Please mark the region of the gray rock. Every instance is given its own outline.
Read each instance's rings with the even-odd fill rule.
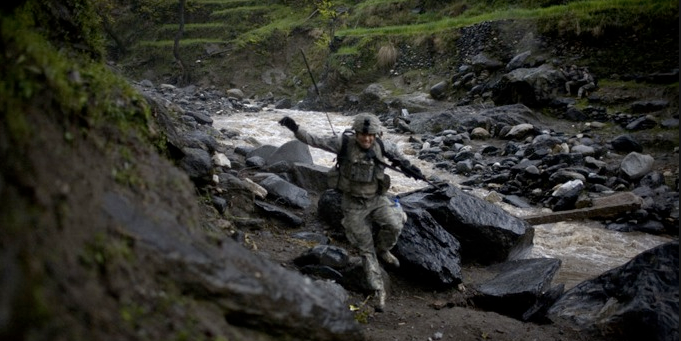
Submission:
[[[630,108],[632,113],[647,113],[662,110],[669,106],[669,102],[666,100],[643,100],[639,101],[636,101],[632,103]]]
[[[477,306],[483,309],[495,311],[501,314],[519,319],[538,302],[539,298],[549,289],[554,276],[558,271],[561,265],[560,259],[544,258],[537,259],[525,259],[506,262],[488,267],[490,271],[497,273],[495,277],[477,286],[478,293],[473,299]],[[552,302],[544,302],[550,306]]]
[[[635,152],[631,152],[621,161],[620,168],[620,172],[627,178],[631,180],[637,180],[641,178],[651,171],[653,167],[654,162],[654,158],[651,156],[646,154],[642,154]]]
[[[211,174],[212,168],[212,162],[210,154],[206,150],[195,148],[183,148],[182,151],[184,155],[180,161],[179,165],[189,176],[192,180],[202,180]]]
[[[643,252],[625,264],[604,273],[591,280],[584,281],[566,292],[548,311],[549,318],[553,321],[563,321],[573,326],[576,330],[595,332],[613,339],[630,340],[678,340],[679,302],[679,242],[676,240]]]
[[[492,99],[496,105],[503,105],[519,103],[532,107],[539,104],[549,104],[555,96],[554,89],[562,87],[564,83],[564,77],[560,71],[547,64],[543,64],[535,68],[519,68],[504,74],[498,82],[492,86]]]
[[[259,316],[249,328],[266,329],[273,335],[288,335],[300,339],[331,340],[362,340],[360,328],[344,301],[339,300],[337,290],[330,290],[325,286],[316,284],[308,278],[262,258],[230,239],[221,240],[222,248],[206,241],[205,234],[200,236],[177,222],[176,214],[163,210],[145,210],[142,205],[117,193],[108,193],[103,197],[102,207],[104,214],[114,221],[121,232],[134,237],[136,246],[153,271],[164,274],[180,290],[188,296],[201,297],[210,297],[221,318],[235,322],[246,316]]]
[[[213,123],[213,119],[207,113],[201,112],[188,111],[186,114],[194,118],[199,124],[210,125]]]
[[[259,200],[254,201],[255,206],[259,208],[267,216],[272,217],[281,221],[285,223],[288,227],[296,228],[304,225],[304,220],[298,216],[289,211],[279,207],[267,203]]]
[[[634,131],[650,129],[655,127],[658,125],[657,121],[652,115],[647,115],[642,117],[638,118],[627,124],[625,128],[628,130],[636,130]]]
[[[641,152],[644,150],[637,140],[630,135],[619,135],[611,140],[611,144],[613,149],[620,152]]]
[[[287,181],[276,175],[270,175],[258,183],[268,191],[268,196],[272,196],[277,200],[281,200],[286,204],[305,209],[309,207],[311,204],[307,191]]]
[[[321,193],[330,188],[330,184],[328,182],[328,176],[327,174],[330,168],[325,166],[303,163],[294,163],[291,171],[293,176],[293,181],[296,185],[305,189],[311,192]]]
[[[400,260],[401,270],[409,272],[412,281],[429,288],[441,289],[454,287],[463,282],[463,276],[461,272],[461,258],[459,253],[460,245],[459,241],[445,230],[427,211],[412,204],[403,202],[403,207],[408,217],[398,241],[393,249],[393,253]]]
[[[522,67],[529,56],[531,55],[531,51],[527,51],[523,52],[515,56],[507,63],[506,68],[507,71],[511,71]]]
[[[264,167],[267,163],[265,159],[263,157],[259,156],[251,156],[253,157],[248,157],[246,160],[246,166],[251,167],[260,168]]]
[[[277,148],[269,155],[265,158],[268,165],[281,161],[285,161],[291,163],[297,162],[300,163],[313,164],[313,160],[310,151],[309,146],[298,140],[292,140],[285,143],[281,146]]]
[[[434,219],[458,240],[461,244],[461,254],[463,262],[478,262],[482,264],[490,264],[515,258],[528,252],[534,235],[534,229],[525,221],[511,215],[498,206],[463,191],[451,185],[447,185],[436,188],[429,187],[413,192],[400,195],[403,206],[420,207],[432,215]]]
[[[438,100],[440,100],[446,97],[446,92],[448,87],[448,83],[447,81],[443,81],[438,83],[431,87],[429,92],[432,98]]]

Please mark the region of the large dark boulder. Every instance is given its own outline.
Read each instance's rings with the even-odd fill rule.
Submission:
[[[522,68],[516,69],[502,76],[500,80],[492,87],[492,99],[496,105],[506,105],[510,104],[521,103],[531,107],[535,107],[541,105],[547,105],[556,97],[557,89],[562,89],[565,82],[565,78],[560,71],[547,64],[543,64],[535,68]]]
[[[135,239],[134,251],[139,260],[144,262],[149,270],[170,281],[187,297],[203,300],[210,300],[222,319],[231,325],[252,330],[266,330],[269,335],[287,335],[300,339],[331,340],[360,340],[359,327],[344,302],[338,300],[336,294],[324,286],[320,286],[301,275],[256,255],[229,238],[222,239],[220,247],[208,242],[203,235],[194,232],[179,224],[174,215],[161,209],[151,209],[128,197],[111,192],[103,197],[102,209],[107,217],[116,223],[121,233]]]
[[[436,187],[432,186],[400,196],[402,203],[406,206],[421,207],[430,213],[436,221],[455,237],[461,244],[461,255],[463,263],[477,263],[486,265],[519,258],[528,252],[533,240],[534,230],[528,223],[523,220],[511,215],[498,206],[463,191],[452,185]]]
[[[328,189],[329,189],[328,178],[327,172],[329,172],[330,168],[326,166],[295,162],[292,167],[291,170],[293,181],[298,186],[303,188],[308,191],[317,193],[321,193]]]
[[[428,133],[437,133],[447,130],[452,130],[460,132],[470,132],[475,128],[483,128],[491,132],[496,132],[498,126],[508,125],[512,126],[524,123],[540,124],[541,121],[536,113],[526,106],[522,104],[511,104],[496,107],[470,106],[459,106],[442,111],[432,112],[422,112],[411,114],[409,126],[410,131],[421,134]]]
[[[367,279],[360,257],[352,257],[348,251],[341,247],[333,245],[316,245],[297,257],[293,261],[294,265],[304,274],[313,278],[317,278],[331,280],[339,284],[346,289],[371,295],[375,293]],[[382,275],[385,281],[389,283],[389,277],[383,268]]]
[[[542,305],[548,308],[553,302],[546,299],[548,297],[557,297],[545,295],[551,287],[551,283],[561,264],[560,259],[542,258],[530,259],[516,260],[490,266],[488,270],[497,273],[495,277],[477,286],[477,293],[473,300],[477,306],[483,309],[490,310],[521,320],[527,319],[532,316],[527,314],[528,310],[537,311],[542,311]]]
[[[342,193],[334,189],[330,189],[323,192],[318,201],[317,213],[321,221],[329,225],[333,230],[340,231],[344,231],[341,222],[343,215],[341,205]]]
[[[203,149],[195,148],[183,148],[184,157],[180,160],[179,165],[188,175],[192,180],[198,183],[206,182],[209,177],[212,170],[212,161],[209,153]]]
[[[458,241],[441,226],[435,220],[425,209],[403,205],[408,217],[397,243],[393,249],[393,253],[399,258],[401,265],[400,271],[409,274],[408,278],[413,281],[432,288],[439,289],[455,287],[464,281],[461,271],[461,261],[459,253],[460,245]]]
[[[313,159],[309,147],[301,141],[296,140],[292,140],[285,143],[276,149],[269,155],[265,158],[268,165],[271,165],[281,161],[285,161],[291,163],[297,162],[307,164],[313,164]]]
[[[268,196],[272,197],[273,199],[278,200],[288,205],[303,209],[308,208],[311,204],[311,202],[307,191],[287,181],[276,175],[272,174],[258,183],[268,191]]]
[[[581,283],[566,292],[548,311],[549,318],[554,321],[561,321],[571,325],[577,330],[595,333],[621,340],[678,340],[679,312],[679,240],[664,244],[641,253],[625,264],[604,273],[593,279]]]

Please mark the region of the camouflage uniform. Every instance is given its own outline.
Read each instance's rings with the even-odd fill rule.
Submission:
[[[576,65],[571,65],[568,70],[567,72],[563,70],[563,74],[566,78],[567,80],[565,84],[566,93],[569,95],[571,94],[572,88],[578,85],[580,77],[580,73]]]
[[[378,161],[387,162],[378,142],[374,141],[373,145],[367,151],[361,148],[353,137],[347,142],[345,157],[339,156],[339,172],[338,189],[343,193],[341,206],[343,213],[342,224],[349,242],[359,251],[367,277],[367,281],[378,297],[377,309],[383,309],[386,294],[378,260],[378,256],[391,265],[399,266],[399,261],[388,251],[396,244],[407,217],[400,207],[391,202],[385,194],[389,181],[384,171],[385,166]],[[319,137],[296,127],[295,138],[309,145],[337,154],[342,150],[343,136]],[[357,115],[353,125],[353,130],[376,135],[377,140],[380,133],[380,122],[374,115]],[[409,161],[402,155],[393,143],[384,140],[385,153],[407,165]],[[373,222],[378,226],[377,231],[372,231]]]
[[[582,77],[579,82],[582,84],[578,89],[577,98],[580,99],[596,88],[595,81],[594,77],[589,73],[588,69],[585,68],[582,73]]]

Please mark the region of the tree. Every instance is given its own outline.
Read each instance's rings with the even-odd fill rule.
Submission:
[[[189,71],[182,60],[180,56],[179,49],[180,41],[182,38],[184,30],[184,16],[186,0],[179,0],[179,26],[178,31],[174,37],[173,54],[175,61],[178,65],[180,69],[180,77],[177,83],[182,86],[187,85],[190,81],[190,75]]]

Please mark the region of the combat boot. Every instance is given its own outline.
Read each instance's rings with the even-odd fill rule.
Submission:
[[[380,259],[387,264],[395,268],[399,268],[400,267],[400,263],[398,259],[389,251],[383,251],[379,253],[379,255]]]
[[[379,312],[383,312],[385,308],[386,300],[386,295],[387,297],[385,290],[381,289],[377,290],[376,291],[376,300],[375,311]]]

